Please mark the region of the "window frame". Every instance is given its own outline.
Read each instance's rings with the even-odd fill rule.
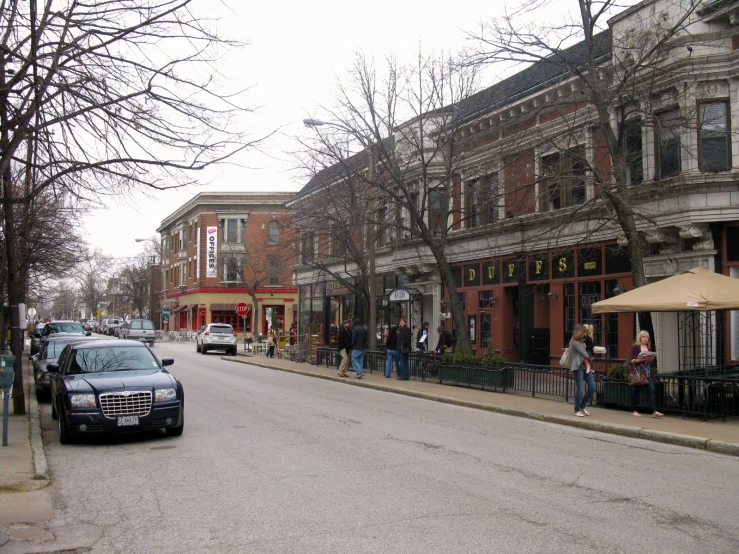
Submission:
[[[698,160],[699,168],[702,173],[715,173],[732,171],[732,157],[731,153],[732,149],[731,140],[731,106],[728,98],[717,98],[699,101],[697,106],[698,128]],[[724,123],[725,127],[723,140],[725,149],[724,166],[722,169],[705,168],[704,138],[703,125],[702,121],[703,117],[703,107],[712,104],[721,104],[725,107],[724,116]]]
[[[674,107],[657,112],[653,115],[656,121],[654,134],[655,162],[655,179],[658,180],[670,178],[680,174],[682,171],[682,127],[679,123],[681,117],[679,105]],[[662,119],[666,121],[668,114],[675,113],[678,124],[677,128],[679,131],[676,142],[669,146],[676,146],[676,153],[677,163],[675,169],[667,173],[664,170],[665,152],[668,146],[663,146],[663,137],[665,129],[670,129],[669,125],[661,123]]]
[[[548,213],[584,204],[587,200],[587,177],[588,171],[587,164],[584,160],[586,153],[585,146],[578,146],[564,150],[552,152],[540,156],[539,201],[539,212]],[[582,191],[582,202],[574,202],[574,193],[576,189]],[[558,192],[559,207],[555,207],[552,192]],[[554,164],[550,164],[548,160],[556,160]],[[554,173],[544,168],[555,169]]]

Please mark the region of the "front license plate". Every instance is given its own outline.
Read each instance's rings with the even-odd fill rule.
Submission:
[[[139,420],[138,416],[123,416],[118,418],[118,426],[130,426],[139,424]]]

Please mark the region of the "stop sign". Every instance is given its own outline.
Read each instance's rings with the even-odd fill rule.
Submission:
[[[249,312],[249,306],[245,303],[241,303],[237,304],[235,310],[237,314],[241,317],[245,317]]]

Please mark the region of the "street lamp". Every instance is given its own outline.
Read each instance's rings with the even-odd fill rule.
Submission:
[[[377,347],[376,283],[375,252],[376,247],[375,240],[375,224],[369,225],[369,232],[367,250],[369,260],[369,319],[368,323],[369,335],[369,350],[374,351]],[[367,180],[369,187],[369,196],[368,203],[369,213],[373,213],[374,207],[375,194],[374,185],[374,159],[372,149],[372,142],[370,138],[366,137],[366,147],[368,159],[367,176]],[[339,124],[308,118],[302,120],[305,127],[317,127],[325,125],[342,128]]]
[[[159,253],[162,274],[163,292],[163,300],[160,312],[160,323],[159,328],[163,331],[164,323],[164,306],[168,306],[167,299],[167,292],[168,285],[166,277],[164,258],[164,252],[160,250],[160,243],[151,238],[134,238],[135,242],[139,243],[147,241],[155,244]],[[154,287],[153,270],[152,268],[151,279],[150,302],[150,316],[153,312],[153,301]]]

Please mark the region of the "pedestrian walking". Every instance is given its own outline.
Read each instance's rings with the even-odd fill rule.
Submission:
[[[278,338],[277,333],[274,328],[273,328],[268,331],[267,341],[267,357],[274,358],[275,347],[278,345]]]
[[[438,343],[435,351],[439,354],[444,354],[447,348],[453,347],[453,338],[450,332],[440,325],[437,329],[437,331],[439,334]]]
[[[399,361],[400,369],[398,379],[401,380],[409,380],[409,356],[412,346],[412,334],[405,318],[401,318],[399,322],[397,345],[399,356]]]
[[[351,347],[352,347],[351,357],[352,365],[356,373],[356,378],[359,379],[363,378],[364,374],[363,368],[365,353],[367,347],[368,337],[367,329],[364,327],[359,319],[355,319],[352,331]]]
[[[338,335],[337,342],[341,359],[338,375],[340,377],[347,377],[347,371],[351,355],[352,345],[352,331],[350,326],[351,324],[350,320],[345,320],[342,325]]]
[[[395,366],[396,374],[400,376],[400,360],[397,346],[398,338],[398,326],[391,326],[388,331],[385,343],[387,350],[387,359],[384,377],[390,378],[392,373],[393,363]]]
[[[413,366],[411,369],[411,375],[415,376],[417,373],[417,369],[421,358],[420,354],[427,352],[429,347],[429,332],[430,322],[423,322],[423,326],[418,330],[416,337],[416,346],[415,350],[419,355],[415,358]]]
[[[652,417],[659,418],[663,417],[663,414],[656,410],[656,399],[655,388],[656,378],[651,370],[651,363],[654,358],[654,354],[651,350],[650,334],[643,329],[638,335],[636,343],[631,347],[630,356],[630,372],[645,374],[649,393]],[[641,417],[641,415],[637,410],[637,402],[642,385],[633,385],[631,403],[632,415],[636,417]]]
[[[594,375],[586,361],[589,361],[590,356],[586,350],[584,342],[587,331],[584,325],[579,324],[574,327],[572,338],[569,345],[570,351],[570,370],[574,375],[576,383],[576,388],[574,402],[574,415],[578,417],[590,416],[590,412],[586,408],[591,397],[595,390]],[[583,385],[585,381],[587,384],[587,390],[583,395]]]

